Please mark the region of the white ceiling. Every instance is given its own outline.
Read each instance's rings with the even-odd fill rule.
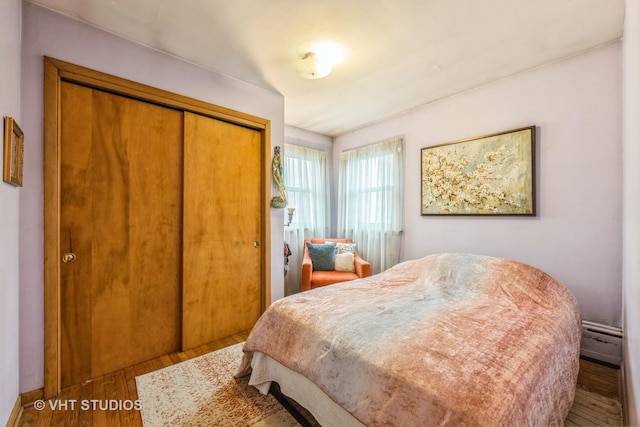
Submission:
[[[618,39],[622,36],[625,0],[239,0],[30,0],[144,45],[166,52],[196,64],[282,94],[285,100],[285,123],[332,137],[427,103],[563,58]],[[316,80],[306,80],[296,74],[295,66],[310,44],[321,39],[342,43],[348,56],[327,78]]]

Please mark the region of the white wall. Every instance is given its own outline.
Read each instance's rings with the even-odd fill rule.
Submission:
[[[624,340],[625,380],[627,388],[627,404],[628,424],[633,425],[640,425],[640,261],[640,189],[640,2],[627,0],[623,41],[623,168],[623,195],[624,201],[623,226],[623,318],[625,335]]]
[[[331,153],[333,146],[333,141],[331,137],[323,135],[288,125],[284,126],[285,142],[287,143],[325,151]]]
[[[511,258],[536,266],[562,281],[577,297],[584,319],[621,327],[621,43],[617,42],[474,90],[433,103],[407,113],[341,136],[334,140],[334,163],[342,150],[400,135],[404,136],[406,161],[404,231],[402,260],[411,259],[439,252],[469,252]],[[432,217],[420,215],[420,148],[522,127],[537,125],[537,217]]]
[[[19,306],[19,210],[21,189],[0,181],[0,223],[2,227],[2,234],[0,240],[0,425],[5,425],[18,398],[19,384],[18,372],[19,368]],[[20,109],[20,80],[21,0],[10,0],[4,3],[0,15],[0,107],[0,121],[5,116],[13,117],[22,128]],[[4,125],[0,123],[0,135],[4,135]],[[30,135],[27,134],[27,144],[31,143]],[[31,184],[25,179],[25,185]],[[3,169],[0,161],[0,171]]]
[[[20,313],[20,388],[22,392],[43,387],[44,352],[43,348],[43,201],[42,167],[43,157],[42,145],[43,123],[43,56],[52,57],[159,88],[271,120],[271,146],[282,145],[284,138],[284,101],[282,96],[255,87],[235,79],[206,70],[151,49],[138,45],[30,3],[23,3],[23,69],[22,128],[30,138],[25,154],[25,181],[29,183],[22,193],[20,239]],[[284,296],[282,245],[277,243],[283,240],[282,214],[280,210],[271,210],[272,263],[271,280],[273,301]],[[211,39],[211,43],[224,42]]]

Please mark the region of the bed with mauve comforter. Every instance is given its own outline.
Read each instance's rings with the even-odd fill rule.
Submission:
[[[556,280],[534,267],[507,259],[465,254],[438,254],[405,262],[377,275],[297,294],[277,301],[267,309],[251,332],[244,346],[245,354],[237,375],[252,374],[251,383],[266,393],[271,381],[278,382],[283,392],[300,401],[323,425],[412,426],[448,425],[517,426],[538,426],[561,425],[573,402],[578,372],[581,321],[578,306],[572,294]]]

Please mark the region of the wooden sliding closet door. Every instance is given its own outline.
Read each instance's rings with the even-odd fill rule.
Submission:
[[[184,133],[184,205],[183,294],[183,349],[191,348],[253,327],[261,313],[262,263],[261,236],[262,230],[261,207],[263,203],[262,155],[261,136],[259,131],[212,118],[185,112]]]
[[[74,254],[75,261],[68,255],[60,261],[60,389],[73,384],[178,350],[181,337],[181,313],[183,124],[183,112],[63,81],[60,88],[60,211],[59,230],[60,254]]]

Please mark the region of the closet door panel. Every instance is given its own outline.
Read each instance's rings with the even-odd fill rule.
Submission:
[[[64,83],[61,87],[61,109],[60,114],[63,119],[61,127],[60,174],[60,203],[61,215],[59,228],[60,254],[70,253],[83,254],[72,263],[60,265],[60,327],[60,364],[61,388],[92,378],[91,311],[91,295],[92,255],[90,239],[79,239],[79,236],[87,236],[91,234],[92,224],[91,213],[92,195],[90,182],[87,178],[90,173],[92,153],[92,143],[80,143],[69,149],[71,139],[79,141],[91,141],[92,129],[92,91],[81,86]]]
[[[182,198],[182,112],[87,87],[65,82],[61,86],[60,183],[60,253],[73,252],[77,259],[71,263],[61,261],[61,388],[178,350],[180,345],[181,321],[180,309]]]
[[[183,349],[191,348],[252,328],[261,313],[262,264],[261,235],[262,178],[261,134],[256,130],[195,114],[185,113],[184,161],[183,322]]]

